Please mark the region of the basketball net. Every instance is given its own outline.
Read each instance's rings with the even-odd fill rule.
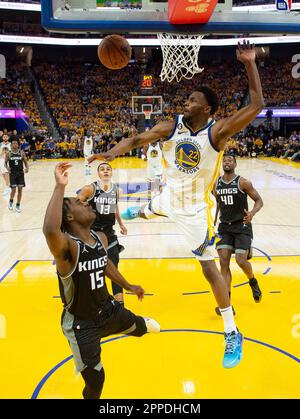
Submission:
[[[182,78],[191,79],[194,75],[203,71],[198,65],[198,57],[203,35],[196,35],[176,33],[163,33],[158,35],[162,50],[163,56],[163,64],[160,76],[162,81],[166,80],[170,82],[175,79],[178,83]],[[168,0],[168,14],[170,23],[177,26],[176,28],[180,33],[180,24],[204,24],[208,22],[219,0]]]
[[[200,73],[205,69],[198,66],[198,57],[201,46],[201,42],[204,35],[177,34],[171,33],[156,34],[160,42],[163,56],[163,63],[160,77],[162,81],[166,80],[169,82],[173,81],[175,78],[178,83],[182,78],[191,79],[196,73]]]

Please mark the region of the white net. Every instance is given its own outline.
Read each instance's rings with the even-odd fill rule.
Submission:
[[[171,82],[174,78],[178,83],[182,78],[191,79],[196,73],[200,73],[204,70],[198,66],[198,57],[202,39],[204,35],[179,34],[165,33],[156,34],[161,45],[163,56],[163,64],[160,76],[161,80]]]

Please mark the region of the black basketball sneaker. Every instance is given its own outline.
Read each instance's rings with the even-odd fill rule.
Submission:
[[[253,278],[249,280],[249,284],[251,288],[253,296],[255,302],[258,303],[261,301],[262,297],[262,293],[259,287],[257,280],[254,278]]]

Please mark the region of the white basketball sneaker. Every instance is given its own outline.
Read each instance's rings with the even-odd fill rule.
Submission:
[[[148,333],[159,333],[160,331],[160,324],[158,322],[151,318],[148,318],[144,317],[144,318],[146,325]]]

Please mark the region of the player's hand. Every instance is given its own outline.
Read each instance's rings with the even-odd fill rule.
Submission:
[[[71,166],[72,168],[72,164],[65,162],[59,162],[55,167],[55,176],[56,184],[58,185],[62,185],[66,186],[68,183],[68,170]]]
[[[145,290],[144,292],[144,290],[141,286],[137,285],[130,285],[129,289],[128,287],[128,291],[129,291],[137,295],[139,300],[141,301],[144,297]]]
[[[29,171],[28,167],[27,169],[26,167],[24,170],[25,173],[28,173]]]
[[[104,152],[106,153],[94,154],[92,155],[87,159],[88,163],[91,163],[96,160],[103,160],[108,162],[112,161],[115,157],[111,152]]]
[[[255,50],[255,45],[250,43],[248,40],[247,43],[244,39],[243,43],[244,44],[238,43],[236,52],[237,58],[240,61],[244,64],[250,63],[251,62],[255,62],[256,53]]]
[[[253,214],[249,211],[248,212],[245,208],[244,210],[245,214],[246,214],[243,219],[244,224],[248,224],[251,223],[251,222],[253,218]]]
[[[119,227],[120,227],[120,231],[122,235],[127,235],[127,228],[123,225],[125,224],[120,224]]]

